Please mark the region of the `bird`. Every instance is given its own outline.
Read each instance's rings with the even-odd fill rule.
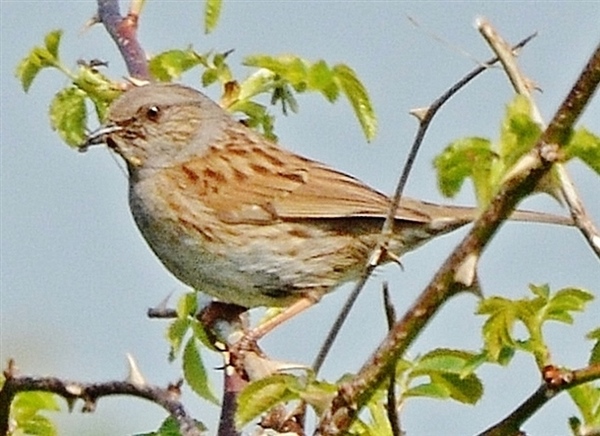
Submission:
[[[178,84],[152,83],[129,89],[110,105],[105,123],[87,136],[83,148],[104,143],[125,160],[129,182],[129,204],[135,222],[151,249],[170,272],[184,283],[221,301],[250,309],[261,306],[286,308],[289,316],[310,306],[340,285],[359,279],[372,251],[382,243],[388,254],[381,263],[393,261],[437,236],[448,233],[473,221],[477,215],[477,208],[439,204],[403,197],[394,215],[393,232],[383,237],[382,227],[391,206],[390,198],[354,177],[327,165],[296,154],[248,127],[197,89]],[[510,219],[568,225],[572,223],[567,217],[517,210]]]

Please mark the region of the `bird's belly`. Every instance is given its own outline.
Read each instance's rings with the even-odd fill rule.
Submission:
[[[253,224],[227,224],[210,214],[200,217],[183,213],[172,215],[157,212],[156,205],[144,202],[134,194],[130,199],[131,208],[137,225],[151,248],[161,261],[178,279],[197,290],[204,292],[222,301],[247,307],[266,306],[286,306],[308,294],[323,294],[343,283],[357,278],[364,264],[357,256],[362,257],[363,253],[356,253],[353,238],[311,225],[299,223],[279,222],[265,225]]]

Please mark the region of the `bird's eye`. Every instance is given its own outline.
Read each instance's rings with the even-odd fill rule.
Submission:
[[[159,107],[157,106],[150,106],[146,111],[146,115],[149,120],[153,121],[157,121],[159,117],[161,112]]]

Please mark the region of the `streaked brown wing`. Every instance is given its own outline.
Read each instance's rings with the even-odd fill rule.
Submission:
[[[282,219],[333,218],[355,216],[368,216],[385,217],[389,205],[387,197],[352,177],[268,143],[250,146],[228,145],[226,149],[213,149],[201,157],[185,163],[179,175],[172,176],[187,178],[189,183],[180,183],[187,195],[197,198],[201,197],[203,202],[217,212],[222,220],[233,223],[267,223]],[[431,218],[412,206],[399,210],[398,218],[419,222],[427,222]]]

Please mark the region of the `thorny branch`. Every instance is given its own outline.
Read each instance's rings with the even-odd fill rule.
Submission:
[[[495,57],[478,66],[452,86],[428,107],[420,111],[412,111],[419,120],[419,127],[403,168],[403,171],[397,185],[391,201],[390,208],[382,229],[382,235],[390,235],[393,231],[394,218],[395,212],[398,208],[409,175],[430,124],[436,114],[445,103],[460,90],[480,74],[499,61],[499,57]],[[330,330],[313,364],[314,372],[318,373],[338,334],[344,322],[363,288],[376,267],[380,257],[383,253],[383,247],[378,247],[369,260],[361,278],[355,285]],[[512,50],[519,50],[532,40],[537,34],[532,34],[524,39],[514,46]]]
[[[38,377],[18,375],[13,361],[9,361],[8,367],[4,371],[5,382],[0,392],[0,435],[8,435],[10,407],[15,396],[20,392],[33,391],[41,391],[54,393],[62,397],[70,404],[74,403],[78,398],[84,401],[82,412],[93,412],[99,399],[103,397],[117,395],[127,395],[146,399],[164,408],[179,424],[181,436],[200,436],[201,434],[194,419],[189,415],[180,401],[180,383],[171,385],[166,388],[128,381],[111,381],[100,383],[86,383],[63,380],[56,377]]]
[[[397,361],[432,317],[449,298],[475,282],[475,268],[478,258],[501,224],[516,207],[520,200],[534,189],[542,178],[551,168],[558,151],[567,141],[572,128],[593,95],[600,81],[600,44],[594,52],[574,85],[538,141],[534,149],[517,164],[519,171],[513,173],[511,178],[507,180],[484,213],[475,221],[471,230],[449,257],[411,308],[396,324],[372,356],[352,380],[340,386],[338,393],[323,416],[317,432],[322,435],[335,435],[344,433],[355,419],[360,409],[385,379]]]
[[[496,424],[484,431],[478,436],[516,436],[522,434],[520,428],[525,421],[544,405],[558,394],[563,391],[571,388],[600,378],[600,364],[596,364],[581,369],[570,371],[563,371],[554,367],[545,368],[544,380],[538,389],[531,395],[517,408],[505,418]]]
[[[531,92],[530,82],[519,69],[513,54],[504,41],[488,21],[482,19],[477,22],[478,28],[488,43],[501,60],[505,71],[514,88],[515,92],[527,98],[531,105],[533,120],[543,128],[545,124]],[[576,226],[582,233],[595,254],[600,258],[600,233],[593,223],[582,202],[576,190],[571,178],[564,165],[556,163],[556,172],[560,185],[560,193],[569,208],[572,217]],[[551,180],[548,184],[552,184]]]

